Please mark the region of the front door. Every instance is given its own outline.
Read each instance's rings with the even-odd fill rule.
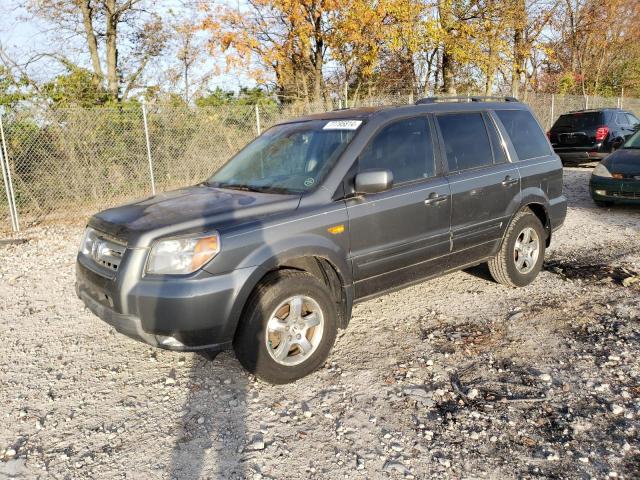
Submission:
[[[435,167],[433,138],[426,115],[396,121],[379,131],[363,152],[358,161],[358,171],[390,169],[394,177],[394,187],[383,193],[365,195],[347,200],[352,263],[357,299],[421,279],[434,269],[438,259],[448,255],[450,247],[450,232],[449,227],[451,203],[449,187],[446,178],[438,175]]]

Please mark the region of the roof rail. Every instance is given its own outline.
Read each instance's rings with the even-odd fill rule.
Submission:
[[[477,102],[492,101],[515,102],[519,102],[517,99],[511,96],[462,96],[440,97],[434,96],[436,97],[428,97],[420,99],[415,102],[416,105],[440,103],[443,102]]]

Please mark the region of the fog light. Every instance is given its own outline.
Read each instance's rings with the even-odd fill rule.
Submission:
[[[607,193],[606,190],[595,190],[594,193],[598,195],[605,196],[606,196]]]

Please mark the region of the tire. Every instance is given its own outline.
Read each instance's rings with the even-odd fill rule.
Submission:
[[[258,285],[248,300],[234,342],[234,349],[238,359],[245,369],[263,381],[274,384],[283,384],[295,381],[311,373],[324,363],[335,341],[338,316],[335,303],[332,299],[325,285],[315,277],[307,273],[289,270],[283,270],[269,275]],[[298,315],[291,316],[292,310],[298,311]],[[316,326],[309,326],[317,322]]]
[[[537,216],[530,209],[526,208],[516,214],[508,228],[500,250],[496,256],[489,260],[488,265],[490,273],[495,281],[504,285],[514,287],[522,287],[531,284],[541,270],[544,259],[546,240],[546,232]],[[522,254],[522,248],[526,247],[526,252],[529,252],[533,244],[526,242],[526,231],[531,239],[537,237],[537,254]],[[520,247],[519,254],[516,250],[517,241]],[[524,261],[521,267],[517,264]]]

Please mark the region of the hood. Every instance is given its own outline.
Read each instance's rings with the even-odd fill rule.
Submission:
[[[606,160],[606,165],[611,173],[620,173],[626,176],[633,176],[640,175],[640,149],[624,149],[624,148],[616,151],[609,156]]]
[[[202,184],[159,194],[145,199],[102,211],[91,218],[90,225],[125,242],[130,246],[145,246],[154,238],[175,234],[203,231],[210,229],[222,229],[230,224],[244,223],[254,218],[297,209],[301,196],[239,191],[212,187]]]

